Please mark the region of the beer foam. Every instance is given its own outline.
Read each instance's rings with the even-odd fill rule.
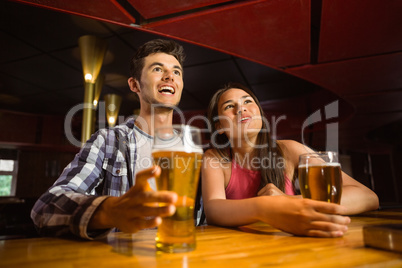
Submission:
[[[201,145],[194,143],[193,138],[190,133],[190,131],[194,127],[187,126],[175,126],[179,128],[183,131],[178,131],[174,128],[173,131],[164,133],[164,132],[160,133],[161,135],[157,137],[156,135],[154,138],[154,143],[152,147],[152,152],[165,151],[183,152],[192,153],[203,153]],[[196,140],[196,142],[202,142],[200,141]],[[171,128],[165,128],[169,130]]]
[[[162,142],[159,140],[157,144],[154,144],[152,148],[152,152],[165,151],[183,152],[192,153],[203,153],[203,151],[200,145],[198,145],[194,144],[191,140],[187,140],[183,143],[182,139],[180,138],[171,138],[173,139],[166,140]]]
[[[176,146],[172,147],[161,147],[153,148],[151,153],[164,151],[175,152],[180,152],[195,153],[199,153],[203,154],[203,151],[201,147],[193,146]]]
[[[320,167],[327,166],[336,167],[341,166],[340,163],[320,163],[322,164],[318,163],[312,163],[307,165],[310,167]],[[305,164],[303,164],[298,166],[300,168],[305,168],[308,166]]]

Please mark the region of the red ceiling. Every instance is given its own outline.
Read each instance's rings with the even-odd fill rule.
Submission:
[[[270,0],[242,1],[208,0],[184,1],[175,0],[171,1],[153,0],[148,1],[136,0],[128,0],[124,6],[120,5],[123,1],[113,0],[105,1],[89,0],[85,1],[75,0],[66,1],[62,0],[17,0],[17,1],[121,24],[128,26],[132,23],[138,23],[137,28],[158,33],[222,51],[291,73],[338,93],[358,92],[362,90],[400,88],[402,84],[401,65],[402,32],[402,0],[357,0],[349,1],[331,0],[313,1],[321,4],[321,17],[318,52],[318,63],[311,62],[311,23],[312,13],[311,0]],[[133,8],[141,14],[143,22],[133,19],[134,14],[129,14]],[[331,64],[319,64],[326,62],[336,62]],[[127,4],[132,4],[131,8],[127,8]],[[147,21],[148,17],[156,19]],[[184,15],[181,11],[188,11]]]
[[[41,0],[17,0],[17,1],[89,17],[128,26],[133,23],[139,29],[155,32],[225,52],[276,68],[305,64],[309,63],[310,57],[310,0],[281,0],[231,1],[224,5],[215,5],[226,1],[221,0],[173,1],[168,2],[159,0],[146,1],[134,0],[128,1],[137,12],[144,16],[142,25],[140,20],[134,20],[135,14],[129,14],[130,10],[123,6],[116,0],[102,1],[102,5],[96,0],[86,1],[74,0],[70,1],[58,0],[51,1]],[[166,17],[159,17],[155,20],[148,21],[145,19],[171,15]],[[211,6],[207,9],[196,9],[203,6]],[[176,12],[193,10],[187,14]]]
[[[342,96],[352,95],[359,93],[368,93],[376,91],[389,90],[397,89],[402,87],[402,74],[401,70],[402,60],[402,52],[396,53],[361,58],[330,63],[304,66],[295,68],[291,68],[287,70],[290,73],[311,81]]]
[[[46,0],[16,0],[16,2],[20,2],[41,7],[46,8],[53,9],[58,11],[67,12],[73,14],[80,15],[113,23],[116,23],[124,25],[128,25],[135,22],[133,18],[123,9],[118,5],[117,5],[115,0],[106,1],[92,0],[67,0],[69,1],[61,0],[48,1]]]
[[[308,63],[310,58],[310,0],[288,0],[286,1],[253,1],[241,2],[164,20],[144,25],[144,28],[163,33],[209,47],[271,66],[276,68],[284,66],[300,65]]]
[[[192,10],[207,6],[213,5],[225,2],[230,2],[230,0],[194,0],[190,1],[174,0],[167,1],[153,0],[128,0],[129,3],[146,19],[158,17],[165,16],[176,13]]]
[[[356,108],[357,116],[349,124],[358,127],[360,121],[370,122],[372,128],[378,127],[387,120],[371,122],[369,118],[359,114],[359,100],[363,98],[365,107],[372,106],[374,110],[384,100],[389,99],[387,93],[401,92],[402,85],[402,0],[355,0],[351,1],[341,0],[265,0],[245,1],[201,0],[192,1],[136,0],[121,1],[117,0],[102,1],[60,0],[49,1],[45,0],[17,0],[17,1],[90,17],[164,35],[221,51],[263,64],[305,79],[333,92],[349,101]],[[393,118],[402,120],[401,106],[402,98],[387,109],[395,111]],[[386,119],[386,113],[382,118]]]
[[[319,62],[337,61],[345,59],[388,53],[402,50],[402,1],[398,0],[356,0],[350,1],[324,0],[322,6],[321,29],[319,48]]]

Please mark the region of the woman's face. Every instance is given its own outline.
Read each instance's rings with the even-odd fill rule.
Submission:
[[[221,96],[218,102],[218,108],[219,122],[217,126],[219,133],[225,133],[230,140],[237,138],[250,138],[250,136],[256,136],[260,131],[262,127],[262,120],[259,108],[254,99],[245,91],[237,88],[233,88],[224,92]]]

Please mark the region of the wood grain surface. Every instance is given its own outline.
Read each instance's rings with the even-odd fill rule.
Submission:
[[[375,211],[351,217],[352,221],[345,236],[341,238],[320,238],[298,237],[280,231],[264,223],[260,223],[234,228],[225,228],[213,226],[207,226],[197,227],[197,249],[187,253],[160,253],[155,250],[155,239],[156,230],[143,230],[135,234],[111,233],[106,239],[94,241],[85,241],[74,239],[52,238],[39,238],[8,240],[0,240],[0,267],[148,267],[194,267],[217,268],[228,267],[234,268],[243,267],[372,267],[402,267],[402,255],[394,252],[365,247],[362,230],[364,225],[402,223],[402,211]]]

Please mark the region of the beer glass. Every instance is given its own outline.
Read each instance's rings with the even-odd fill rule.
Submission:
[[[300,188],[303,198],[309,198],[315,200],[330,202],[340,204],[342,189],[342,180],[341,167],[339,162],[337,152],[328,151],[326,152],[318,152],[303,154],[299,156],[299,180]]]
[[[159,225],[156,237],[156,247],[158,251],[169,252],[187,252],[195,249],[196,245],[194,215],[194,208],[202,159],[203,151],[201,145],[201,134],[198,128],[186,125],[175,125],[156,129],[154,135],[154,143],[152,149],[152,154],[155,164],[161,167],[161,174],[159,178],[156,178],[156,186],[157,190],[164,190],[173,191],[178,194],[178,200],[176,204],[176,211],[174,215],[162,218],[162,223]]]

